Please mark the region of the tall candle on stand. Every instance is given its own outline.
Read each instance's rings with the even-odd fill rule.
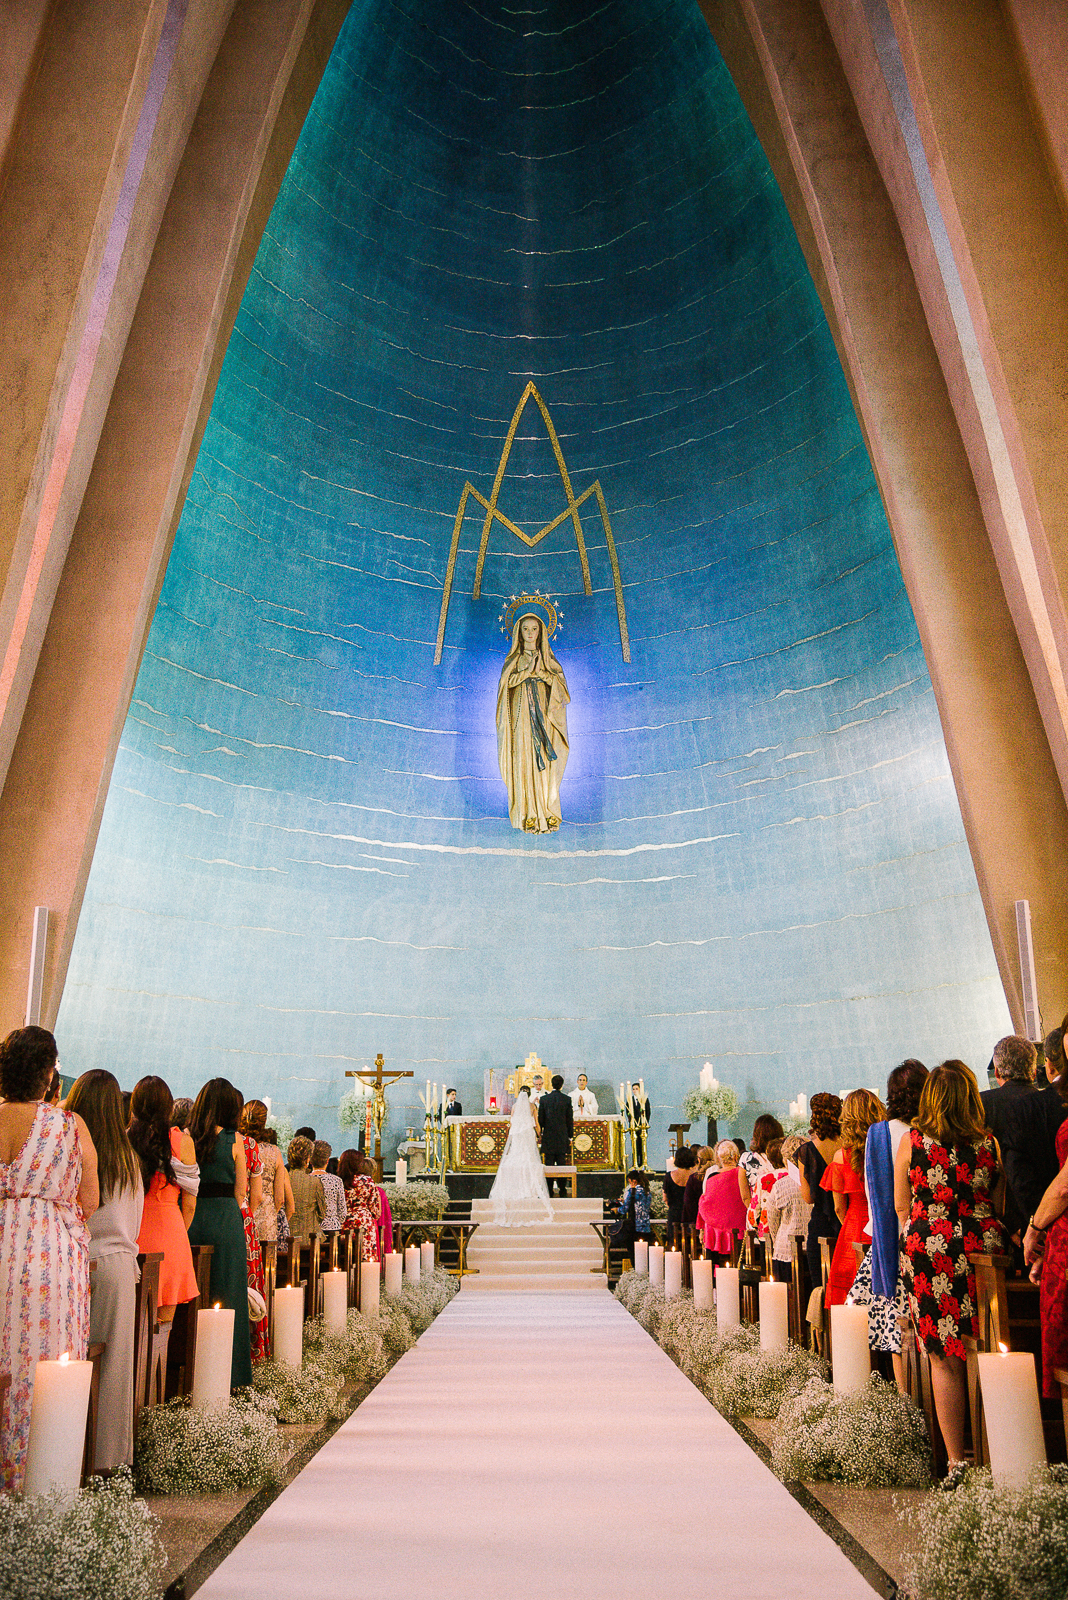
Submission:
[[[868,1388],[871,1371],[868,1314],[866,1306],[836,1305],[831,1307],[831,1353],[834,1389],[841,1394],[855,1393]]]
[[[47,1493],[54,1489],[73,1494],[79,1489],[93,1364],[87,1360],[72,1360],[65,1354],[56,1360],[39,1360],[36,1364],[31,1405],[30,1426],[23,1491],[27,1497]]]
[[[636,1273],[648,1276],[649,1272],[649,1244],[646,1240],[636,1239],[634,1247],[634,1269]]]
[[[740,1322],[740,1306],[739,1269],[725,1266],[718,1266],[715,1273],[717,1322],[720,1327],[737,1326]]]
[[[364,1315],[377,1314],[380,1302],[380,1267],[378,1261],[363,1261],[361,1265],[361,1311]]]
[[[692,1263],[694,1306],[695,1310],[711,1310],[713,1306],[713,1264],[710,1260],[696,1259]]]
[[[762,1281],[759,1286],[759,1329],[761,1350],[772,1350],[785,1348],[789,1343],[788,1322],[788,1287],[785,1283]]]
[[[1030,1473],[1035,1466],[1044,1465],[1047,1460],[1039,1401],[1034,1357],[1028,1352],[1010,1352],[1003,1347],[999,1352],[980,1353],[977,1358],[992,1473],[995,1483],[1006,1488],[1021,1489],[1025,1487]]]
[[[229,1406],[235,1311],[217,1307],[198,1310],[193,1385],[190,1404],[200,1410],[222,1410]]]
[[[275,1289],[274,1300],[274,1359],[298,1370],[302,1367],[302,1342],[305,1290],[299,1286]]]
[[[424,1241],[420,1247],[420,1264],[421,1272],[432,1273],[434,1269],[435,1247],[433,1241]]]
[[[420,1279],[420,1256],[419,1247],[413,1243],[406,1246],[404,1253],[404,1274],[410,1283],[417,1284]]]
[[[649,1276],[650,1284],[658,1284],[663,1285],[664,1281],[665,1267],[664,1268],[665,1251],[663,1246],[655,1243],[649,1246]]]
[[[668,1300],[682,1295],[682,1253],[676,1249],[665,1254],[663,1264],[665,1295]]]
[[[387,1298],[396,1298],[400,1296],[402,1289],[403,1258],[398,1252],[390,1252],[384,1257],[385,1277],[384,1287]]]

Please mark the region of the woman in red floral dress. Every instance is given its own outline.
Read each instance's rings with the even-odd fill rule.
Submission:
[[[365,1157],[356,1151],[346,1150],[339,1160],[338,1174],[345,1186],[347,1211],[343,1231],[351,1231],[362,1226],[362,1261],[380,1261],[378,1226],[381,1216],[382,1199],[374,1178],[374,1165]]]
[[[241,1207],[246,1239],[248,1266],[248,1284],[266,1301],[265,1277],[260,1246],[254,1217],[262,1197],[263,1164],[256,1139],[242,1133],[248,1176],[248,1191]],[[265,1315],[259,1322],[250,1323],[251,1358],[254,1363],[268,1358],[270,1354],[268,1327],[268,1319]]]
[[[947,1449],[951,1478],[962,1472],[964,1421],[966,1406],[966,1354],[962,1336],[978,1337],[975,1274],[967,1259],[969,1253],[1004,1251],[1004,1231],[994,1211],[994,1192],[999,1184],[1000,1153],[995,1138],[987,1131],[976,1079],[965,1063],[951,1059],[933,1070],[925,1085],[909,1139],[902,1139],[895,1162],[895,1208],[904,1229],[902,1267],[918,1337],[929,1358],[936,1411]]]

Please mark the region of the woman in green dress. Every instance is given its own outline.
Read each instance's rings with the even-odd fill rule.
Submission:
[[[237,1130],[243,1099],[228,1081],[220,1077],[205,1084],[196,1099],[189,1127],[195,1146],[201,1175],[195,1215],[189,1230],[190,1245],[211,1245],[210,1303],[235,1310],[231,1377],[231,1389],[252,1383],[248,1301],[247,1250],[241,1203],[247,1190],[247,1173],[243,1142]]]

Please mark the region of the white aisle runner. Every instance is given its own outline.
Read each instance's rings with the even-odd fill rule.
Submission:
[[[461,1293],[277,1500],[198,1592],[208,1600],[297,1593],[305,1600],[360,1600],[408,1594],[431,1600],[659,1600],[698,1593],[742,1600],[781,1600],[785,1594],[871,1600],[873,1591],[832,1541],[611,1295]]]

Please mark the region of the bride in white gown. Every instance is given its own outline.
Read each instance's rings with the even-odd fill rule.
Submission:
[[[541,1159],[536,1142],[535,1125],[528,1089],[524,1088],[517,1097],[512,1111],[509,1135],[490,1194],[493,1223],[506,1226],[550,1222],[554,1217]]]

